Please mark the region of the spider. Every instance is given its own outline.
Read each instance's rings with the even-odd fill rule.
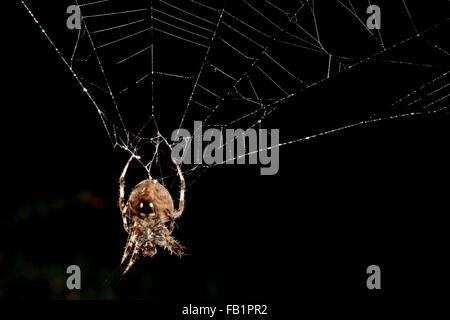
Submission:
[[[125,176],[129,166],[133,159],[139,157],[132,155],[125,166],[119,180],[119,206],[121,210],[124,228],[129,236],[121,262],[123,264],[132,251],[132,253],[127,266],[123,273],[124,275],[132,267],[139,255],[153,257],[157,252],[157,246],[163,247],[171,253],[181,257],[186,255],[183,249],[187,249],[171,236],[175,224],[175,220],[179,218],[184,210],[185,182],[181,169],[177,162],[172,157],[172,160],[176,166],[180,182],[180,197],[178,210],[175,210],[173,200],[168,190],[156,180],[148,179],[142,181],[133,188],[127,201],[125,204]]]

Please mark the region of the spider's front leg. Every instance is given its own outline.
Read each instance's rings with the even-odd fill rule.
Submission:
[[[165,240],[164,246],[172,255],[172,253],[180,257],[185,256],[189,255],[183,251],[188,248],[182,245],[175,239],[171,236],[167,236]]]

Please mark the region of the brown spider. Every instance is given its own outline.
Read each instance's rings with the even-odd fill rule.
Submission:
[[[124,228],[129,235],[128,241],[121,262],[122,265],[132,250],[131,258],[123,274],[125,274],[134,264],[140,253],[144,256],[154,256],[157,251],[157,245],[166,248],[171,254],[173,253],[180,257],[186,255],[183,250],[187,249],[171,236],[174,228],[175,220],[181,216],[184,208],[185,182],[181,169],[174,159],[172,159],[176,166],[178,175],[180,180],[180,197],[178,210],[175,210],[173,200],[168,190],[161,184],[154,180],[147,179],[140,182],[133,188],[127,202],[125,204],[125,175],[132,160],[137,157],[133,155],[128,161],[125,166],[119,180],[120,187],[119,204],[122,215]]]

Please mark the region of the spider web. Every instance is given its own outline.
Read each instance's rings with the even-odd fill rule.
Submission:
[[[446,111],[449,103],[449,44],[445,41],[448,34],[450,5],[447,0],[424,4],[409,1],[303,0],[279,3],[274,0],[245,0],[223,1],[201,0],[105,0],[82,2],[75,1],[82,11],[82,30],[68,30],[58,17],[46,15],[44,5],[27,1],[21,2],[93,104],[113,146],[140,157],[139,162],[148,173],[161,179],[176,176],[176,171],[169,159],[174,143],[170,141],[170,134],[175,128],[191,128],[194,120],[202,120],[204,127],[243,128],[262,127],[266,120],[283,106],[298,108],[303,94],[314,88],[338,80],[340,75],[375,64],[425,70],[428,75],[406,90],[399,90],[395,98],[378,110],[369,110],[322,130],[301,134],[266,149],[277,148],[352,128],[382,121]],[[367,7],[372,4],[378,4],[382,10],[382,29],[372,31],[366,27]],[[183,171],[192,181],[211,165],[183,165]],[[52,6],[62,8],[57,12],[64,12],[70,2],[60,1]],[[424,54],[414,54],[419,46]],[[388,15],[395,11],[395,17]]]

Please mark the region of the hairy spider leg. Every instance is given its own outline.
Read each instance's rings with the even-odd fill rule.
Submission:
[[[166,238],[164,247],[172,254],[174,254],[180,257],[188,255],[183,250],[187,248],[182,245],[175,239],[171,236],[167,236]]]
[[[134,232],[129,239],[125,248],[125,250],[122,257],[121,264],[125,261],[134,245],[136,240],[137,235]]]
[[[129,230],[128,225],[128,221],[126,215],[126,214],[128,210],[128,202],[123,208],[121,211],[122,215],[123,222],[123,226],[126,232],[128,233]]]
[[[139,241],[135,243],[134,249],[128,264],[126,268],[123,273],[124,274],[126,274],[128,271],[134,264],[138,257],[138,253],[142,245],[142,243],[140,243]]]

